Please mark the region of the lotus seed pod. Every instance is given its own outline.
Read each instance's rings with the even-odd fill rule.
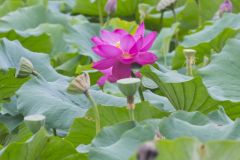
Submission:
[[[108,0],[105,6],[105,10],[108,15],[109,15],[113,14],[116,10],[117,6],[117,0]]]
[[[176,3],[176,0],[161,0],[158,4],[156,8],[158,12],[159,11],[163,11],[166,10],[170,7]]]
[[[123,94],[127,97],[134,96],[138,89],[140,85],[140,81],[141,82],[139,78],[123,78],[125,79],[121,79],[117,81],[118,87]]]
[[[196,53],[196,50],[190,49],[185,49],[183,50],[185,57],[186,55],[186,58],[194,57]]]
[[[151,142],[148,142],[142,145],[139,149],[137,155],[137,159],[140,160],[153,160],[158,156],[158,152],[153,141],[149,141]]]
[[[31,115],[24,117],[24,121],[26,125],[30,130],[33,133],[35,133],[39,131],[41,127],[44,127],[45,123],[45,119],[46,119],[44,115],[38,114],[34,114],[36,115]]]
[[[22,57],[21,58],[19,64],[19,68],[17,69],[15,77],[20,78],[25,78],[27,77],[34,72],[33,63],[32,65],[31,61],[26,58]]]
[[[89,73],[84,73],[80,75],[73,79],[70,83],[67,89],[68,92],[75,93],[83,93],[87,92],[87,91],[90,87],[90,78],[88,74]]]

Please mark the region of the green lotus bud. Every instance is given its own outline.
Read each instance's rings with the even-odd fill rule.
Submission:
[[[41,127],[44,127],[45,123],[45,119],[46,119],[44,115],[38,114],[34,114],[36,115],[31,115],[24,117],[24,121],[26,125],[30,130],[33,133],[35,133],[40,130]]]
[[[166,10],[170,7],[176,3],[176,0],[160,0],[160,1],[157,6],[156,9],[158,11],[162,11]]]
[[[141,82],[139,78],[124,78],[126,79],[121,79],[117,81],[118,87],[123,94],[127,97],[129,97],[134,96],[138,89],[140,85],[140,81]]]
[[[87,92],[90,87],[90,78],[88,74],[89,73],[83,73],[83,74],[78,76],[71,81],[67,89],[68,92],[75,93],[83,93]]]
[[[16,74],[15,77],[20,78],[25,78],[29,76],[31,74],[33,74],[34,70],[33,63],[32,65],[31,61],[26,58],[22,57],[21,58],[19,63],[19,67],[17,71],[16,70]]]

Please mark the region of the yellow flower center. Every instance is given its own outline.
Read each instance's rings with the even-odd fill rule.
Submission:
[[[128,53],[124,53],[120,56],[125,59],[129,59],[132,58],[132,55]]]
[[[120,41],[119,41],[114,45],[118,48],[120,48]]]

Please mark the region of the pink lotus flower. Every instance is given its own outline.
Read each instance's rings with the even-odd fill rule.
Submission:
[[[141,66],[148,64],[153,64],[157,59],[156,55],[148,51],[151,47],[155,39],[157,34],[156,32],[152,32],[145,37],[144,36],[145,27],[143,22],[139,27],[134,35],[131,35],[127,32],[125,30],[117,29],[112,32],[106,30],[102,30],[100,37],[93,37],[92,40],[95,45],[92,49],[95,53],[101,57],[101,60],[94,62],[93,68],[97,69],[105,75],[98,81],[98,85],[103,85],[107,80],[111,82],[115,82],[119,79],[131,77],[132,64],[137,64]]]

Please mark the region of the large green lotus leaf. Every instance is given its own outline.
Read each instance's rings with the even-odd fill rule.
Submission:
[[[142,69],[142,73],[156,83],[158,87],[157,89],[160,93],[162,95],[168,98],[171,103],[175,108],[177,110],[195,111],[196,110],[203,112],[208,112],[215,109],[218,106],[219,102],[215,100],[209,95],[207,90],[205,86],[204,86],[200,77],[194,78],[190,77],[180,74],[175,71],[172,71],[164,69],[164,68],[159,70],[153,67],[151,67],[147,66]],[[145,84],[146,87],[148,87],[148,84]]]
[[[199,112],[190,112],[178,111],[170,116],[162,119],[157,119],[147,120],[139,123],[135,122],[135,125],[130,124],[134,122],[127,122],[104,128],[96,137],[92,142],[92,146],[90,148],[89,156],[91,160],[99,159],[106,160],[126,160],[130,158],[132,154],[136,151],[141,144],[149,140],[153,140],[155,133],[160,133],[164,137],[170,139],[174,139],[180,137],[193,137],[198,139],[204,142],[215,140],[234,139],[239,139],[240,137],[238,134],[240,124],[239,120],[234,122],[229,119],[226,115],[223,109],[210,113],[209,116],[207,116]],[[191,149],[188,153],[192,153]],[[178,153],[178,151],[173,150]],[[172,150],[171,154],[174,152]]]
[[[223,16],[223,17],[212,24],[209,24],[206,26],[201,30],[189,35],[185,36],[183,41],[177,49],[176,54],[173,60],[173,67],[174,69],[179,68],[184,66],[185,60],[183,52],[184,47],[185,48],[192,48],[196,50],[197,52],[197,58],[196,62],[200,64],[203,60],[204,56],[208,56],[210,55],[212,50],[216,52],[220,52],[223,46],[225,45],[226,41],[236,35],[239,31],[240,27],[240,23],[236,23],[240,16],[239,14],[227,14]]]
[[[1,18],[0,23],[3,29],[8,29],[10,28],[22,31],[29,29],[38,27],[39,25],[44,23],[55,24],[59,24],[70,30],[71,27],[68,20],[68,16],[58,13],[54,13],[46,9],[47,8],[41,5],[36,5],[38,6],[34,6],[23,8],[22,8],[14,12],[12,12],[5,16]],[[37,14],[37,18],[36,16]]]
[[[76,3],[73,9],[72,13],[75,14],[83,14],[87,15],[96,16],[98,15],[98,7],[97,5],[99,0],[95,1],[97,2],[92,3],[88,0],[76,0]],[[135,14],[137,10],[137,5],[138,1],[136,0],[127,1],[125,0],[118,0],[117,3],[117,9],[115,15],[118,16],[131,16],[135,15]],[[108,0],[102,0],[100,1],[101,5],[101,9],[103,14],[106,15],[106,12],[104,11],[104,7],[107,1]]]
[[[99,56],[98,56],[94,53],[93,52],[91,48],[92,48],[93,44],[90,39],[94,36],[99,36],[100,26],[99,24],[89,23],[83,23],[85,24],[80,24],[74,27],[74,30],[72,30],[67,34],[65,36],[65,40],[73,47],[79,50],[80,54],[91,57],[94,61],[95,60],[99,59]]]
[[[23,7],[28,6],[40,4],[43,5],[47,5],[47,0],[26,0],[28,1],[22,0],[1,0],[0,3],[0,17],[1,17],[9,13],[10,12],[11,12]]]
[[[34,6],[30,7],[24,8],[9,14],[3,17],[0,21],[2,28],[0,32],[0,37],[5,37],[11,40],[16,40],[16,39],[20,41],[24,47],[36,52],[41,52],[50,53],[52,57],[54,57],[59,54],[63,53],[74,52],[71,48],[70,43],[69,45],[65,42],[64,38],[64,34],[73,30],[75,30],[70,26],[70,22],[73,18],[69,16],[63,15],[59,13],[56,14],[48,10],[43,6]],[[38,15],[38,18],[30,17],[34,15]]]
[[[207,87],[211,95],[215,98],[222,101],[229,100],[233,102],[240,102],[240,99],[239,88],[235,86],[240,85],[239,75],[240,71],[237,69],[240,67],[239,62],[239,50],[240,40],[234,39],[230,39],[227,43],[223,49],[220,54],[217,54],[212,57],[212,60],[210,64],[200,69],[200,74],[203,78],[204,83]]]
[[[70,143],[58,137],[49,136],[44,129],[41,129],[40,131],[27,141],[26,142],[18,143],[13,143],[3,148],[0,153],[0,159],[3,160],[18,160],[27,159],[31,160],[35,159],[44,160],[57,160],[55,159],[62,160],[67,160],[65,159],[74,160],[81,159],[82,157],[74,148]],[[73,158],[68,158],[70,156]]]
[[[189,138],[178,138],[180,139],[172,140],[162,140],[158,141],[156,145],[159,152],[159,157],[158,155],[157,160],[181,160],[179,159],[186,160],[200,159],[203,160],[238,160],[239,158],[239,154],[240,148],[239,150],[240,142],[238,141],[229,141],[231,140],[225,141],[227,140],[221,141],[213,141],[205,143],[202,143],[195,139]]]
[[[207,87],[212,97],[221,101],[231,101],[229,102],[224,102],[223,105],[226,106],[226,110],[229,114],[230,116],[235,118],[239,116],[239,112],[240,100],[239,90],[236,86],[240,85],[240,82],[238,77],[239,75],[239,63],[238,59],[239,55],[239,50],[240,40],[234,39],[230,39],[222,50],[220,54],[214,55],[210,64],[203,68],[199,71],[201,76],[203,77],[203,81],[204,83]]]
[[[15,70],[13,69],[11,69],[6,72],[0,70],[0,101],[0,102],[5,100],[3,99],[8,99],[15,94],[15,92],[29,79],[27,78],[16,78],[15,75]]]
[[[95,136],[95,125],[93,109],[91,109],[83,118],[79,118],[75,119],[73,124],[70,129],[68,136],[65,138],[68,140],[76,146],[77,146],[81,144],[89,144],[91,141]],[[126,107],[119,107],[121,108],[113,107],[100,106],[98,107],[101,120],[101,127],[109,126],[112,125],[129,120],[129,115],[128,111]],[[163,117],[168,115],[170,113],[164,112],[162,111],[149,104],[148,102],[143,102],[136,105],[135,113],[135,117],[137,121],[141,121],[146,119]]]
[[[0,69],[7,70],[10,68],[17,68],[19,64],[20,58],[23,57],[27,58],[33,63],[34,67],[36,70],[38,72],[46,79],[50,81],[54,81],[63,76],[60,75],[51,67],[48,55],[32,52],[22,47],[22,46],[19,42],[15,41],[10,41],[6,39],[2,39],[1,41],[0,39]]]
[[[90,106],[88,99],[82,94],[78,95],[72,95],[67,93],[66,89],[69,83],[66,79],[60,79],[56,81],[52,82],[48,82],[44,80],[34,78],[34,79],[25,84],[17,93],[18,97],[17,102],[18,106],[18,111],[24,115],[37,114],[44,114],[46,117],[46,123],[50,128],[68,129],[70,126],[74,118],[78,117],[82,117],[86,112]],[[94,98],[98,104],[109,106],[124,106],[126,103],[124,98],[114,96],[104,93],[100,91],[92,90],[91,92]],[[41,99],[41,101],[38,100]]]

